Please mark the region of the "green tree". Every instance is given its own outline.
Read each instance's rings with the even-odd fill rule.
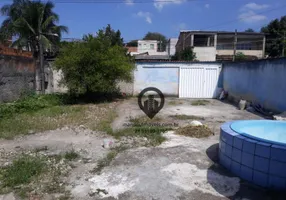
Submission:
[[[72,42],[65,45],[60,49],[59,56],[56,58],[55,63],[56,68],[62,70],[64,77],[64,84],[68,87],[70,92],[73,94],[79,95],[84,94],[89,96],[95,93],[108,93],[116,91],[117,87],[116,86],[118,81],[132,81],[132,72],[135,66],[133,62],[132,57],[127,55],[125,48],[114,41],[108,32],[109,30],[105,28],[98,31],[96,36],[94,38],[90,35],[84,37],[84,42]],[[121,39],[121,34],[115,36]],[[114,33],[121,33],[117,31]]]
[[[128,42],[126,46],[129,47],[137,47],[138,45],[138,40],[133,40],[129,42]]]
[[[244,31],[246,32],[251,32],[249,33],[255,32],[255,30],[251,28],[249,28]]]
[[[190,61],[194,61],[196,59],[196,55],[193,50],[193,47],[188,47],[183,50],[179,52],[174,53],[176,54],[172,57],[172,60],[179,60]]]
[[[144,40],[157,40],[158,42],[158,50],[159,52],[163,52],[166,51],[167,39],[165,36],[160,33],[154,32],[148,32],[143,39]]]
[[[269,56],[270,57],[275,57],[286,56],[286,49],[285,51],[286,45],[286,40],[285,42],[286,34],[286,16],[284,16],[279,19],[272,20],[268,25],[261,28],[261,32],[266,34],[266,52]]]
[[[35,58],[39,59],[40,63],[41,79],[41,85],[42,91],[44,94],[44,77],[43,54],[43,49],[51,49],[53,45],[57,45],[60,41],[62,32],[66,32],[68,31],[67,27],[56,25],[59,21],[59,17],[54,11],[53,13],[54,5],[52,2],[47,2],[23,0],[14,0],[11,5],[4,5],[1,9],[1,14],[8,17],[2,22],[0,30],[0,37],[3,41],[12,36],[16,36],[16,41],[12,45],[20,48],[24,46],[32,49]]]

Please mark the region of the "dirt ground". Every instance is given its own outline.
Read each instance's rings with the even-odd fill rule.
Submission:
[[[66,186],[66,190],[70,191],[71,199],[83,200],[92,199],[103,199],[110,200],[114,199],[127,200],[147,200],[152,199],[161,200],[178,199],[182,200],[197,199],[207,200],[226,199],[244,200],[249,199],[285,199],[285,196],[256,187],[233,176],[218,165],[218,159],[217,155],[219,131],[220,125],[226,121],[244,119],[261,119],[260,116],[244,111],[240,111],[232,105],[215,100],[211,100],[206,106],[191,106],[192,100],[167,98],[163,109],[159,112],[157,116],[164,119],[171,115],[192,115],[205,118],[201,122],[215,132],[215,135],[207,138],[199,139],[176,135],[172,130],[163,134],[168,139],[157,147],[140,147],[129,149],[117,155],[113,161],[98,174],[92,173],[91,170],[95,168],[99,160],[107,155],[110,150],[102,147],[103,139],[113,139],[102,132],[92,131],[82,126],[75,128],[64,127],[60,129],[17,138],[13,140],[0,140],[1,149],[0,165],[8,165],[12,158],[21,152],[36,149],[45,149],[41,152],[48,155],[55,155],[72,149],[80,154],[80,159],[75,160],[68,176],[63,178],[63,182]],[[129,122],[130,117],[144,116],[137,104],[137,99],[133,98],[122,102],[115,111],[119,116],[112,122],[112,128],[116,130],[124,128],[124,124]],[[0,200],[10,200],[18,199],[12,193],[0,196]],[[172,121],[182,127],[188,124],[193,120],[177,120]],[[41,199],[60,199],[55,195],[48,195]]]

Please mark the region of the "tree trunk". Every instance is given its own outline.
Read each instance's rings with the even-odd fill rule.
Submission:
[[[41,82],[41,94],[45,94],[45,77],[44,62],[43,52],[43,48],[41,40],[41,35],[39,38],[39,54],[38,56],[40,60],[40,66]]]

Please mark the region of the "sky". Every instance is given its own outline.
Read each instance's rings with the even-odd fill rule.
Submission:
[[[95,34],[97,30],[104,27],[109,23],[115,30],[119,29],[125,42],[135,39],[142,39],[147,32],[159,32],[163,34],[168,38],[178,37],[180,30],[216,30],[234,31],[236,28],[239,32],[249,28],[259,31],[261,27],[267,24],[274,19],[286,15],[286,1],[284,0],[203,0],[51,0],[55,2],[55,12],[59,14],[60,18],[60,25],[68,26],[69,30],[69,34],[64,34],[63,38],[82,38],[83,35],[88,33]],[[11,0],[0,0],[0,6],[11,3]],[[6,18],[1,15],[0,23]],[[93,3],[85,3],[89,1]]]

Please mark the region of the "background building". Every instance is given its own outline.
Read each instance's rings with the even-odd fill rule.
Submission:
[[[194,51],[196,54],[197,60],[202,61],[230,60],[232,60],[234,53],[242,53],[250,59],[255,59],[264,58],[265,50],[265,36],[263,33],[247,32],[237,32],[209,31],[181,31],[179,37],[176,47],[176,51],[181,51],[187,47],[194,47]],[[235,47],[236,45],[236,51],[234,51]]]

